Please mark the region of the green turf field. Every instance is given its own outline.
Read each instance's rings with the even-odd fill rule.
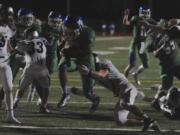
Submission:
[[[114,121],[113,114],[113,109],[115,104],[117,100],[110,91],[98,86],[95,87],[95,91],[101,98],[101,102],[97,111],[93,114],[89,114],[88,111],[90,104],[88,100],[83,97],[71,94],[71,98],[69,102],[66,107],[62,109],[58,109],[56,106],[61,94],[57,72],[55,72],[52,76],[51,88],[49,98],[49,108],[52,112],[49,114],[39,114],[37,105],[36,107],[36,102],[37,98],[35,96],[34,102],[30,103],[26,101],[27,96],[25,95],[21,101],[18,107],[15,111],[15,114],[22,123],[21,125],[16,125],[8,124],[4,122],[6,114],[3,107],[0,111],[0,135],[13,135],[28,134],[33,135],[46,134],[50,135],[57,134],[73,134],[71,135],[78,134],[86,135],[97,134],[138,134],[138,131],[140,131],[141,127],[117,126]],[[100,38],[100,37],[96,39],[96,44],[93,50],[100,54],[100,57],[110,59],[118,68],[122,72],[127,64],[128,56],[128,45],[130,41],[131,37]],[[160,83],[159,74],[160,70],[158,64],[158,60],[149,55],[150,68],[143,73],[141,77],[141,81],[142,85],[138,89],[144,91],[147,95],[152,96],[155,92],[150,90],[150,86],[153,84]],[[166,118],[160,113],[156,111],[150,107],[149,103],[142,101],[138,100],[136,103],[147,113],[158,121],[160,126],[162,130],[180,130],[180,121],[170,120]],[[81,81],[78,72],[68,73],[69,86],[81,87]],[[19,75],[15,82],[14,93],[18,86]],[[130,75],[129,80],[134,83],[134,81]],[[175,80],[175,85],[179,86],[179,82]],[[137,66],[139,62],[139,58],[137,56]],[[147,134],[155,134],[150,132]],[[168,132],[165,134],[169,134]],[[132,117],[132,115],[129,116]]]

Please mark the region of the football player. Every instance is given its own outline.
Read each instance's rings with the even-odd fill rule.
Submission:
[[[47,40],[46,42],[45,38],[37,37],[37,31],[32,30],[34,29],[30,29],[25,32],[26,38],[26,40],[24,40],[18,43],[20,45],[16,46],[16,50],[20,51],[21,52],[25,52],[25,55],[26,65],[23,71],[23,73],[21,77],[19,89],[17,90],[16,95],[14,102],[14,108],[16,108],[25,91],[29,86],[29,85],[33,83],[34,84],[39,95],[41,100],[41,103],[39,107],[39,112],[42,113],[47,113],[50,111],[46,108],[47,104],[47,101],[49,93],[49,91],[50,79],[48,70],[46,66],[46,52]]]
[[[54,73],[53,72],[54,66],[58,64],[56,64],[57,60],[57,47],[60,46],[62,34],[62,29],[63,19],[62,15],[58,12],[54,11],[51,11],[48,16],[48,22],[44,24],[42,24],[42,30],[41,35],[47,39],[49,43],[49,46],[47,46],[47,63],[46,63],[50,74]]]
[[[4,89],[5,97],[5,101],[7,112],[7,122],[20,123],[14,116],[13,105],[12,87],[13,87],[12,77],[12,73],[11,69],[9,65],[9,62],[10,52],[14,50],[13,49],[11,46],[10,42],[10,38],[12,38],[13,34],[13,32],[9,27],[7,24],[7,20],[6,17],[3,16],[6,14],[1,14],[0,25],[0,79],[2,83],[2,85]]]
[[[24,8],[20,8],[17,13],[17,16],[16,31],[14,38],[13,36],[12,43],[14,49],[17,45],[17,41],[18,42],[25,39],[25,31],[28,29],[32,29],[39,32],[41,31],[41,24],[40,20],[35,18],[32,11],[29,9]],[[15,78],[20,68],[24,68],[25,66],[25,62],[24,53],[22,52],[20,53],[13,53],[15,54],[10,57],[10,65],[12,70],[13,76],[13,80],[15,80]],[[0,95],[2,101],[3,98],[3,93],[2,91]]]
[[[47,51],[46,63],[48,70],[50,74],[50,76],[53,72],[55,68],[56,65],[57,67],[57,50],[60,45],[61,47],[61,42],[63,45],[63,41],[61,40],[62,34],[62,27],[63,19],[62,15],[59,12],[55,11],[50,11],[48,15],[48,19],[47,22],[43,23],[42,23],[41,27],[42,27],[40,35],[45,38],[46,38],[49,43],[47,47]],[[35,92],[35,90],[37,89],[33,88],[29,91],[28,97],[28,101],[31,102],[33,99]],[[40,100],[39,98],[38,103]]]
[[[175,77],[178,79],[180,79],[180,52],[179,43],[175,40],[180,39],[180,30],[178,25],[170,26],[163,27],[159,25],[154,25],[150,24],[147,22],[143,22],[146,27],[149,27],[152,31],[152,32],[149,36],[151,42],[149,42],[147,48],[149,52],[153,52],[154,55],[159,59],[161,68],[161,76],[162,86],[161,88],[157,93],[153,102],[152,101],[152,106],[156,108],[158,111],[160,108],[159,103],[158,101],[161,96],[165,95],[170,88],[173,84],[173,78]]]
[[[143,25],[139,23],[142,20],[146,20],[151,22],[155,22],[151,19],[151,10],[149,9],[143,9],[141,6],[139,9],[139,15],[137,16],[133,16],[130,21],[128,18],[129,18],[129,9],[126,9],[124,13],[123,24],[126,25],[132,25],[133,27],[133,38],[130,44],[129,53],[129,63],[127,67],[125,69],[124,73],[127,78],[129,74],[129,73],[134,66],[135,66],[136,56],[136,52],[137,52],[140,58],[142,63],[132,74],[135,80],[135,83],[138,85],[140,85],[140,82],[138,78],[138,75],[144,71],[144,69],[148,68],[149,64],[148,63],[148,57],[145,48],[145,42],[147,34],[147,28]]]
[[[114,110],[115,120],[117,124],[126,125],[130,125],[128,124],[135,125],[143,125],[143,127],[142,131],[145,131],[149,129],[147,128],[151,128],[155,130],[155,131],[159,131],[159,128],[156,121],[152,119],[139,108],[138,106],[134,105],[135,99],[140,93],[135,87],[133,84],[131,84],[123,74],[119,72],[117,68],[113,65],[111,61],[107,60],[99,61],[97,71],[88,68],[84,65],[80,65],[78,66],[81,73],[82,74],[89,76],[90,78],[94,78],[97,82],[97,83],[106,88],[112,91],[115,97],[119,97],[119,98]],[[128,116],[129,112],[130,112],[137,116],[141,118],[143,120],[129,119]]]
[[[180,109],[180,89],[176,87],[171,87],[168,91],[167,95],[163,96],[159,99],[160,108],[164,115],[169,118],[172,119],[180,119],[180,113],[179,115]]]
[[[63,30],[65,39],[69,47],[65,48],[64,49],[60,51],[60,55],[64,58],[65,57],[67,61],[71,59],[71,58],[75,58],[77,63],[82,64],[87,66],[88,68],[93,69],[95,68],[94,62],[94,58],[92,52],[92,46],[94,45],[95,39],[95,33],[91,28],[84,25],[80,25],[79,20],[77,17],[71,16],[67,16],[64,20]],[[97,109],[100,99],[93,91],[93,79],[88,77],[87,75],[81,74],[83,89],[85,97],[89,99],[92,103],[92,107],[91,105],[89,112],[93,112]],[[69,93],[67,89],[66,72],[66,67],[63,63],[62,65],[59,69],[60,80],[63,92],[63,94],[58,106],[64,106],[66,102],[69,97]]]

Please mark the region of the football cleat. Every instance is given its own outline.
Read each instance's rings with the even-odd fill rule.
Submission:
[[[158,122],[150,118],[148,118],[144,120],[142,131],[143,132],[148,131],[146,130],[151,129],[155,131],[160,131],[160,129],[157,123]]]
[[[90,113],[94,113],[97,109],[99,105],[100,101],[100,97],[96,97],[91,106],[89,110]]]
[[[45,107],[41,105],[39,107],[39,113],[44,113],[42,114],[49,113],[51,112]]]
[[[13,117],[7,117],[6,122],[9,123],[21,124],[21,122],[16,119],[16,118],[12,116]]]
[[[155,131],[160,131],[160,128],[157,122],[158,121],[154,121],[152,125],[151,124],[150,128]]]
[[[63,94],[63,95],[60,101],[57,105],[58,108],[61,108],[65,106],[67,102],[70,98],[70,94]]]
[[[141,85],[141,83],[139,79],[138,78],[138,74],[134,72],[133,71],[132,75],[135,81],[136,85],[139,85],[137,86]]]

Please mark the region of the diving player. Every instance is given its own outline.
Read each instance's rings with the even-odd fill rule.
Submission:
[[[137,95],[141,95],[139,91],[137,90],[133,84],[131,84],[123,74],[119,72],[117,68],[113,65],[111,61],[107,60],[103,61],[98,62],[97,71],[88,68],[84,65],[79,65],[79,71],[83,74],[84,74],[90,77],[90,78],[94,78],[97,82],[97,83],[106,88],[112,91],[115,97],[119,97],[119,98],[114,110],[115,120],[117,124],[124,125],[130,125],[128,124],[135,125],[143,125],[143,127],[142,131],[145,131],[149,129],[147,128],[151,128],[156,131],[160,131],[156,121],[152,119],[139,108],[138,106],[134,105],[135,100],[137,96]],[[141,118],[143,120],[140,120],[132,119],[128,118],[129,111],[130,112],[137,116]]]

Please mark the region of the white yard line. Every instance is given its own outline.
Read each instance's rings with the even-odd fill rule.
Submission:
[[[96,41],[105,41],[114,40],[118,40],[130,38],[130,36],[117,36],[115,37],[98,37],[97,36]]]
[[[141,132],[141,129],[140,128],[136,129],[128,128],[91,128],[85,127],[87,128],[72,127],[74,128],[68,127],[48,127],[32,126],[25,126],[19,125],[21,126],[15,125],[0,125],[0,128],[4,128],[19,129],[33,129],[48,130],[75,130],[90,131],[120,131],[135,132]],[[163,132],[174,132],[179,133],[180,131],[180,130],[168,130],[164,129],[160,131]],[[151,129],[150,131],[152,131]]]
[[[81,105],[91,104],[91,102],[83,101],[70,101],[66,103],[69,104],[83,104]],[[116,104],[116,100],[115,102],[100,102],[100,105],[115,105]],[[145,102],[141,103],[137,102],[139,103],[135,103],[135,104],[142,105],[148,105],[150,104]],[[48,101],[48,103],[52,104],[56,104],[59,102],[55,101]],[[26,100],[21,100],[20,102],[24,104],[24,103],[28,103],[28,101]],[[31,101],[31,103],[37,103],[37,101]]]

